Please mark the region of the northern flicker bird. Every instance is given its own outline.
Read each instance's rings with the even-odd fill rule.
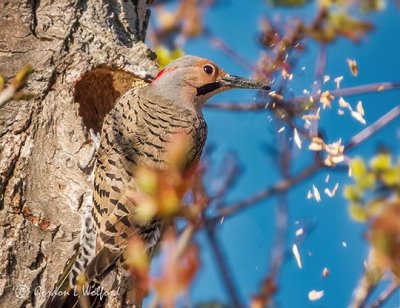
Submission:
[[[193,56],[185,56],[173,62],[159,72],[152,82],[143,88],[130,90],[120,98],[104,120],[101,133],[101,141],[96,159],[92,216],[97,237],[96,248],[97,253],[92,260],[88,260],[88,250],[93,249],[91,245],[81,248],[74,261],[70,261],[69,272],[63,274],[58,284],[68,291],[72,288],[79,270],[83,270],[87,281],[100,281],[123,260],[123,252],[132,235],[139,236],[147,243],[149,251],[156,245],[160,238],[161,220],[156,218],[144,224],[135,217],[135,202],[126,196],[127,192],[137,190],[134,171],[137,166],[144,166],[161,171],[169,166],[165,156],[168,143],[174,142],[174,133],[185,133],[189,139],[191,146],[185,157],[184,169],[188,170],[198,163],[207,137],[207,126],[203,117],[202,108],[205,102],[213,95],[232,88],[269,89],[264,83],[227,74],[210,60]],[[51,296],[47,303],[47,307],[61,307],[66,300],[66,296]]]

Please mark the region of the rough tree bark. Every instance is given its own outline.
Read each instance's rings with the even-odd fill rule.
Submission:
[[[26,88],[35,94],[35,99],[28,101],[11,101],[0,109],[0,306],[17,307],[40,306],[46,298],[45,292],[51,289],[64,267],[66,260],[73,254],[73,248],[80,231],[80,218],[82,206],[91,199],[91,182],[88,178],[92,168],[83,166],[91,157],[93,145],[88,131],[90,127],[98,132],[104,115],[111,107],[117,98],[129,88],[142,82],[136,76],[155,75],[154,54],[143,43],[149,15],[146,0],[0,0],[0,74],[9,79],[25,64],[32,64],[34,71]]]

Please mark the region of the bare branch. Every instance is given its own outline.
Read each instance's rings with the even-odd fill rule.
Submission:
[[[326,44],[322,43],[320,46],[319,53],[317,59],[315,71],[315,81],[313,87],[312,94],[317,96],[320,92],[322,85],[323,74],[326,66],[327,56],[327,48]],[[316,120],[315,121],[311,121],[310,134],[310,135],[314,137],[318,136],[318,128],[319,122],[320,121]],[[314,104],[313,111],[312,113],[317,113],[318,105],[319,104]]]
[[[389,299],[395,292],[400,286],[398,281],[393,280],[393,282],[381,293],[376,301],[370,305],[370,308],[375,308],[382,307]]]
[[[320,46],[319,54],[318,54],[315,71],[315,83],[313,89],[313,94],[317,94],[321,88],[323,76],[327,61],[327,45],[323,43]]]
[[[234,280],[232,277],[232,272],[229,268],[225,257],[221,248],[221,244],[219,243],[215,233],[215,222],[211,222],[206,224],[206,233],[211,246],[214,257],[224,285],[227,291],[232,302],[232,307],[238,307],[236,308],[244,307],[239,297],[236,286],[234,284]]]
[[[354,308],[360,308],[364,307],[368,299],[372,293],[375,289],[383,274],[383,272],[380,268],[376,267],[373,258],[373,254],[370,250],[368,257],[365,267],[364,272],[357,285],[354,291],[349,307]]]
[[[284,259],[288,222],[288,206],[287,193],[285,192],[278,196],[278,200],[276,208],[276,226],[275,239],[272,247],[271,248],[271,258],[269,272],[262,282],[260,292],[253,300],[258,300],[263,306],[267,306],[270,299],[276,291],[276,288],[279,275]],[[276,157],[278,161],[281,174],[285,180],[290,176],[289,173],[292,156],[291,149],[286,138],[282,136],[278,136],[279,148],[282,149]]]
[[[216,36],[213,32],[211,32],[209,28],[204,30],[205,35],[209,38],[212,45],[230,57],[236,62],[242,66],[250,71],[254,71],[255,67],[252,63],[247,60],[235,50],[232,48],[225,42],[220,38]]]
[[[383,127],[387,125],[400,116],[400,105],[398,105],[392,109],[366,128],[351,138],[345,147],[346,152],[347,151],[355,147],[361,143],[365,141],[372,135],[383,128]]]
[[[216,202],[216,208],[218,208],[222,206],[222,199],[226,194],[227,193],[229,188],[231,188],[235,180],[238,173],[238,167],[235,160],[233,156],[229,156],[223,161],[225,161],[227,165],[227,169],[225,172],[226,176],[225,174],[224,182],[221,186],[213,196],[209,196],[205,202],[207,204],[211,203],[212,202]]]
[[[253,301],[255,300],[261,303],[263,308],[267,306],[271,298],[277,290],[277,286],[279,275],[280,270],[282,266],[284,260],[287,229],[288,219],[288,209],[287,198],[286,194],[281,194],[279,198],[277,206],[276,219],[276,234],[274,243],[271,250],[271,256],[270,269],[268,275],[262,280],[260,291],[257,295],[253,297]]]
[[[315,172],[324,167],[323,162],[317,160],[315,163],[305,169],[297,175],[280,181],[274,185],[258,193],[243,200],[226,207],[220,209],[218,215],[220,217],[230,216],[231,215],[247,208],[252,205],[269,197],[273,195],[287,191],[288,189],[292,187],[315,174]]]
[[[330,91],[330,93],[336,97],[344,97],[357,95],[371,93],[382,92],[400,89],[400,82],[378,82],[380,83],[375,83],[364,85],[340,89]],[[220,102],[222,103],[217,103],[205,105],[207,108],[220,110],[237,111],[258,111],[267,109],[272,106],[272,102],[260,103],[249,102],[249,103]],[[303,95],[291,99],[285,100],[279,100],[275,97],[274,99],[278,104],[283,106],[292,104],[295,105],[299,104],[305,101],[310,101],[310,95]],[[321,96],[321,94],[318,94],[311,96],[314,101],[317,101]]]
[[[330,92],[333,96],[338,97],[342,96],[343,97],[351,96],[370,93],[380,92],[393,90],[400,89],[400,82],[377,82],[379,83],[374,83],[358,86],[346,88],[330,90]],[[309,98],[309,96],[300,96],[295,98],[288,100],[288,102],[293,103],[299,103]],[[321,96],[321,94],[317,94],[312,97],[316,102]]]
[[[286,191],[301,182],[311,177],[322,168],[327,168],[321,160],[317,159],[313,164],[305,168],[299,174],[287,178],[280,181],[274,185],[256,194],[234,204],[224,207],[219,210],[217,218],[231,215],[247,208],[252,205],[269,197]],[[354,136],[345,146],[345,151],[350,151],[364,142],[371,136],[376,133],[392,121],[400,116],[400,106],[396,106],[391,110],[376,121]]]
[[[256,103],[252,102],[244,103],[224,102],[220,102],[218,103],[208,104],[204,105],[209,109],[223,110],[230,111],[257,111],[264,110],[268,109],[268,104],[266,103]]]

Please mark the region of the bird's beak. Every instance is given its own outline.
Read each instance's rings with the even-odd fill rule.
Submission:
[[[227,74],[221,78],[220,82],[222,86],[226,87],[235,88],[256,89],[269,90],[270,88],[267,84],[257,81],[232,75]]]

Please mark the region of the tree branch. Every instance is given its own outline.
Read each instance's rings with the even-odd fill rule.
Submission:
[[[232,302],[232,307],[238,307],[236,308],[244,307],[242,304],[238,294],[237,289],[234,283],[234,279],[232,277],[232,271],[228,267],[228,265],[223,253],[220,243],[219,244],[215,232],[215,222],[210,222],[205,225],[206,229],[206,233],[212,249],[211,249],[215,259],[222,280],[226,290],[229,295],[230,299]]]
[[[393,281],[381,294],[380,294],[378,298],[375,302],[371,304],[370,308],[375,308],[382,307],[389,299],[395,292],[395,291],[399,289],[400,286],[398,282],[394,280]]]
[[[315,81],[313,85],[312,94],[313,96],[316,95],[321,92],[321,89],[323,80],[323,74],[326,66],[327,56],[327,48],[326,44],[322,43],[320,45],[319,53],[317,59],[315,71]],[[314,120],[316,121],[311,121],[310,134],[311,136],[316,137],[318,136],[318,130],[319,120]],[[318,109],[318,104],[314,104],[312,112],[314,114],[316,114]]]
[[[398,105],[392,109],[377,120],[373,123],[368,126],[360,132],[351,138],[345,147],[345,151],[348,151],[365,141],[372,135],[374,134],[390,123],[398,117],[400,116],[400,105]]]
[[[400,89],[400,82],[379,82],[370,84],[346,88],[329,91],[334,97],[345,97],[363,94],[396,90]],[[255,103],[253,102],[249,103],[219,102],[221,103],[206,104],[205,107],[212,109],[220,110],[237,111],[257,111],[264,110],[269,108],[273,105],[272,102],[262,103]],[[280,105],[285,106],[293,104],[294,105],[299,104],[305,101],[310,101],[310,95],[303,95],[291,99],[285,100],[280,100],[274,97],[273,101],[275,101]],[[316,94],[311,96],[314,101],[317,101],[321,96],[321,94]]]
[[[259,301],[263,306],[267,306],[271,298],[276,291],[276,288],[279,275],[284,259],[287,234],[288,218],[288,207],[287,192],[278,195],[278,201],[276,207],[276,229],[274,243],[271,249],[271,258],[269,272],[262,282],[259,294],[253,299]],[[291,152],[291,148],[286,137],[287,136],[278,135],[279,148],[282,149],[279,153],[276,158],[278,161],[280,172],[283,178],[287,179],[289,176],[290,165],[292,157]]]
[[[304,169],[299,174],[287,178],[280,181],[274,185],[258,193],[243,200],[228,206],[225,206],[219,210],[216,219],[223,217],[232,215],[247,208],[252,205],[269,197],[286,191],[304,180],[309,178],[322,168],[328,168],[321,160],[317,159],[314,163]],[[376,133],[400,116],[400,106],[396,106],[373,123],[354,136],[345,146],[345,152],[350,151],[364,142],[371,136]]]
[[[282,193],[286,191],[297,184],[310,177],[318,170],[324,166],[322,161],[316,161],[315,163],[308,167],[304,169],[298,175],[287,178],[280,181],[274,185],[258,193],[243,200],[233,204],[220,209],[218,213],[218,217],[226,217],[245,209],[252,205],[269,197],[278,193]]]
[[[230,57],[236,62],[246,69],[250,71],[254,71],[255,67],[252,63],[247,60],[235,50],[232,48],[225,42],[220,38],[215,35],[210,29],[206,29],[205,28],[204,33],[209,39],[212,45]]]

